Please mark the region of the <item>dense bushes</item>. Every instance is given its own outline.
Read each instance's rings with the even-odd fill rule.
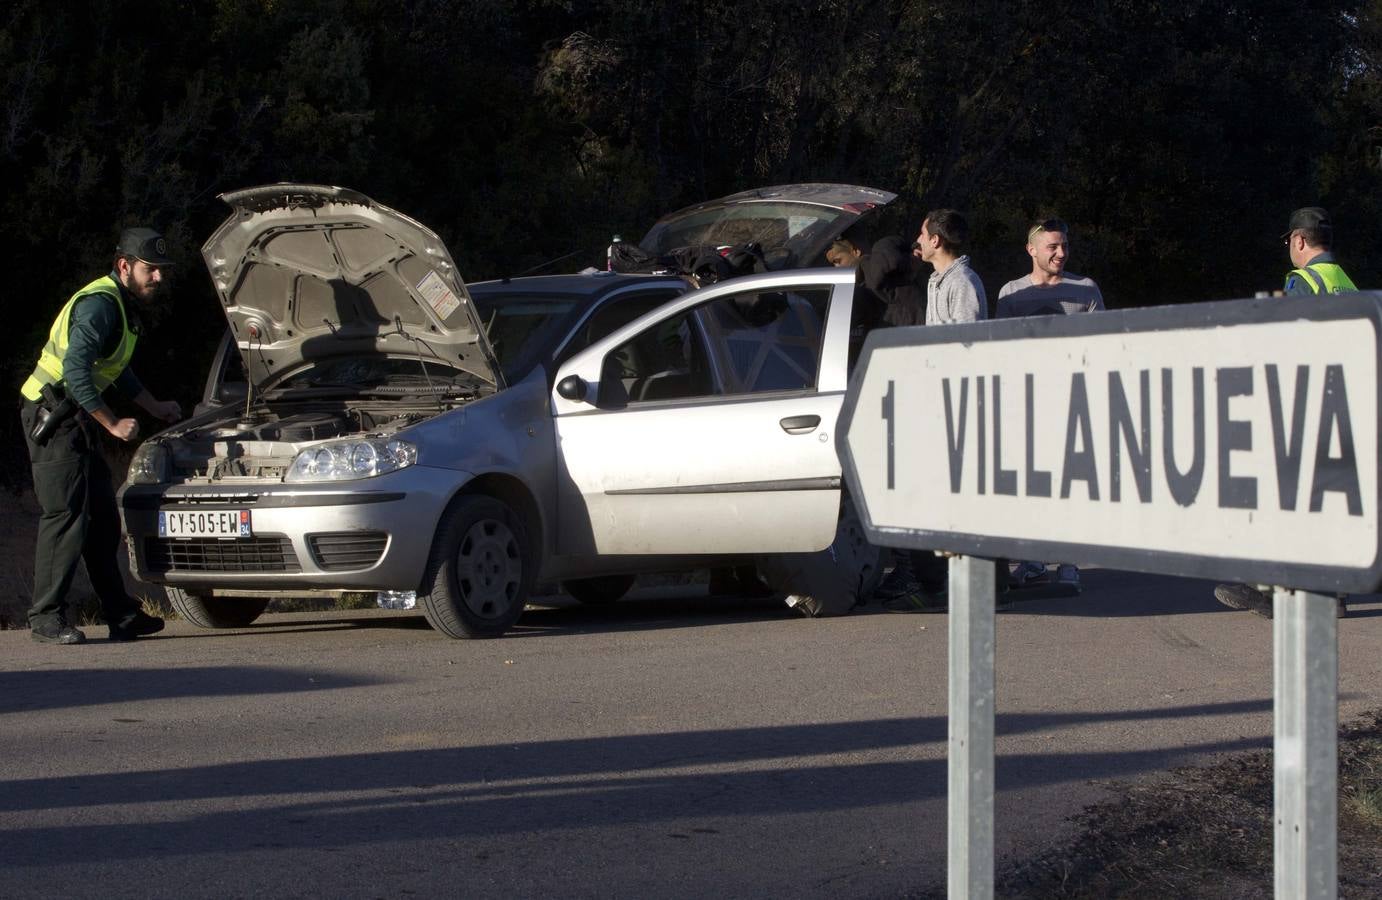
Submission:
[[[636,234],[664,210],[752,185],[810,180],[861,182],[899,191],[892,227],[910,233],[925,207],[944,204],[967,210],[975,225],[974,260],[991,289],[1026,270],[1022,226],[1034,216],[1057,212],[1074,225],[1072,269],[1098,278],[1112,306],[1240,296],[1278,285],[1286,260],[1276,237],[1293,207],[1319,202],[1336,211],[1345,263],[1360,284],[1378,284],[1378,147],[1381,1],[1344,2],[1331,15],[1287,1],[1088,4],[975,0],[639,4],[621,0],[218,0],[73,0],[59,4],[20,0],[0,18],[0,224],[10,325],[0,336],[4,379],[17,388],[57,307],[71,290],[103,270],[120,226],[147,221],[165,230],[183,261],[173,303],[142,348],[135,367],[156,391],[190,400],[222,321],[196,251],[225,212],[215,194],[254,183],[288,180],[345,184],[409,213],[441,232],[468,279],[516,273],[576,250],[564,268],[596,262],[610,233]],[[7,420],[5,454],[22,469],[23,450]]]

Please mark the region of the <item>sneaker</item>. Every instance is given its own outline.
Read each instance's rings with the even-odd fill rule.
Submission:
[[[1045,564],[1037,561],[1025,561],[1020,563],[1012,573],[1009,580],[1011,586],[1019,588],[1028,586],[1047,579],[1047,569]]]
[[[1248,610],[1266,618],[1273,618],[1273,602],[1271,597],[1247,585],[1239,584],[1220,584],[1214,590],[1214,596],[1221,604],[1234,609]]]
[[[948,603],[949,589],[948,582],[933,590],[924,589],[920,592],[925,601],[927,610],[937,612],[948,612]]]
[[[911,594],[902,596],[882,601],[880,605],[884,611],[898,613],[911,613],[924,611],[924,608],[920,605],[911,601]]]
[[[935,592],[929,592],[919,589],[898,596],[888,600],[883,603],[884,608],[892,612],[917,612],[940,613],[948,612],[948,588]]]
[[[896,566],[886,575],[874,590],[873,596],[880,600],[891,600],[921,591],[921,587],[914,576],[910,564],[904,560],[900,560]]]
[[[48,623],[33,626],[31,630],[31,638],[37,642],[62,644],[67,645],[84,643],[86,638],[84,633],[75,627],[61,623]]]
[[[1057,570],[1056,583],[1060,586],[1077,594],[1081,593],[1081,586],[1078,568],[1072,564],[1060,564]]]
[[[162,618],[151,616],[141,611],[137,611],[117,625],[109,625],[110,641],[121,642],[132,641],[139,637],[153,634],[163,630],[166,622]]]

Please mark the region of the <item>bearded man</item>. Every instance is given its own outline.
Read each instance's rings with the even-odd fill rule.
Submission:
[[[77,291],[59,311],[34,369],[22,387],[21,417],[31,462],[34,489],[41,511],[35,554],[33,602],[28,614],[32,639],[46,643],[81,644],[86,637],[69,618],[67,597],[79,560],[84,562],[113,641],[127,641],[162,630],[163,619],[145,614],[126,589],[117,560],[120,524],[111,475],[98,447],[101,429],[122,441],[136,441],[139,430],[137,419],[119,416],[103,401],[103,392],[113,385],[154,417],[173,423],[182,417],[178,403],[155,399],[142,385],[129,366],[142,327],[138,308],[149,305],[160,295],[166,267],[172,265],[163,236],[151,228],[126,228],[116,247],[112,271]]]

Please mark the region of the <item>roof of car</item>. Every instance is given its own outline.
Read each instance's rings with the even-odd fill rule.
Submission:
[[[687,286],[681,278],[671,275],[632,275],[598,270],[584,273],[540,276],[532,276],[470,283],[466,286],[472,295],[486,295],[486,299],[494,299],[496,295],[509,294],[577,294],[597,297],[622,287],[637,284],[661,284]]]

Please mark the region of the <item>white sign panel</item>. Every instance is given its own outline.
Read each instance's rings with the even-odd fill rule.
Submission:
[[[871,335],[852,380],[843,418],[845,471],[872,538],[879,544],[950,550],[978,555],[1092,563],[1322,590],[1372,591],[1379,584],[1379,293],[1326,298],[1281,298],[878,331]]]

